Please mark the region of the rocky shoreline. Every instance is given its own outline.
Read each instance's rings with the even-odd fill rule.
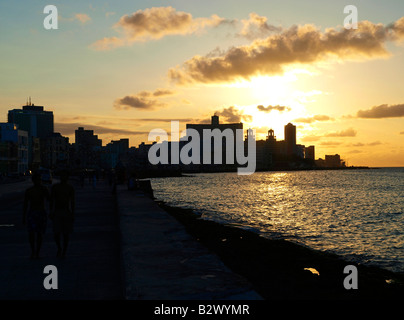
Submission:
[[[197,214],[190,210],[169,206],[162,202],[157,202],[160,206],[185,226],[186,230],[201,243],[217,255],[230,269],[248,279],[252,284],[255,290],[266,300],[293,300],[297,299],[342,300],[361,300],[365,299],[402,300],[404,293],[404,274],[393,272],[375,267],[360,265],[345,261],[336,255],[314,250],[283,240],[273,240],[267,239],[253,232],[239,228],[201,219]],[[344,280],[350,273],[344,274],[344,268],[348,265],[354,265],[358,271],[358,289],[348,290],[344,288]]]

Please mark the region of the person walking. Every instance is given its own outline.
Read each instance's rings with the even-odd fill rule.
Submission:
[[[41,175],[38,173],[34,173],[32,177],[32,181],[34,185],[26,190],[24,198],[23,213],[23,225],[27,224],[27,228],[29,236],[29,241],[31,249],[31,259],[35,259],[39,258],[39,255],[42,244],[43,236],[45,233],[47,225],[47,213],[45,209],[45,204],[49,199],[49,193],[47,188],[41,184]]]
[[[51,192],[51,213],[50,217],[53,223],[54,240],[55,240],[57,247],[57,257],[65,257],[69,241],[70,234],[73,232],[73,227],[75,216],[75,190],[68,182],[69,175],[67,171],[63,171],[60,175],[60,183],[53,185]],[[63,235],[63,244],[62,246],[61,239]]]

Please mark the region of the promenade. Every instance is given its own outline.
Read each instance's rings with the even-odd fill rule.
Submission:
[[[65,258],[57,258],[50,220],[43,242],[40,259],[31,260],[26,226],[22,225],[23,191],[32,184],[26,182],[0,185],[0,300],[151,300],[202,299],[261,299],[245,279],[231,272],[217,257],[186,233],[184,227],[153,201],[142,193],[130,192],[123,186],[118,186],[116,195],[111,194],[111,187],[102,181],[94,188],[88,184],[83,187],[73,183],[76,191],[76,214],[74,232],[71,236],[69,247]],[[47,265],[56,266],[58,273],[58,289],[45,290],[43,283],[45,278],[44,269]]]
[[[47,231],[44,237],[40,258],[36,260],[29,260],[30,250],[26,228],[22,223],[23,196],[25,188],[32,185],[29,180],[23,183],[17,183],[6,185],[0,185],[0,266],[0,299],[36,300],[49,299],[72,299],[76,300],[89,299],[106,299],[110,300],[123,298],[123,290],[121,275],[118,218],[116,214],[114,197],[106,185],[100,185],[95,189],[88,185],[83,187],[75,185],[76,193],[76,217],[74,230],[65,259],[56,258],[56,246],[53,239],[51,221],[48,221]],[[56,266],[58,273],[58,290],[45,290],[43,283],[45,278],[44,269],[48,265]]]

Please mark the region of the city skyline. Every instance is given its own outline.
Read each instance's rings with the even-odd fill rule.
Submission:
[[[5,2],[0,4],[0,11],[9,13],[0,21],[1,28],[8,31],[2,35],[1,65],[0,122],[7,122],[7,110],[22,107],[30,95],[33,103],[55,113],[55,130],[74,142],[74,130],[79,127],[94,130],[104,142],[128,138],[132,147],[146,141],[148,133],[155,128],[169,129],[170,121],[179,120],[183,131],[186,123],[200,123],[217,113],[225,124],[241,122],[257,131],[257,140],[264,139],[269,129],[274,129],[277,139],[283,139],[283,126],[290,122],[297,126],[297,140],[306,145],[316,145],[316,157],[339,153],[352,165],[387,166],[404,166],[404,107],[399,75],[404,71],[403,53],[404,25],[404,5],[391,1],[381,4],[376,1],[352,1],[359,13],[359,30],[346,31],[342,26],[345,17],[343,4],[313,0],[303,3],[291,0],[280,3],[264,3],[260,1],[221,1],[200,3],[192,1],[119,1],[98,3],[86,2],[64,4],[61,0],[53,3],[58,9],[59,30],[45,30],[43,26],[45,2],[36,3],[26,2],[21,6]],[[17,15],[25,20],[16,24]],[[295,49],[286,53],[285,48]]]

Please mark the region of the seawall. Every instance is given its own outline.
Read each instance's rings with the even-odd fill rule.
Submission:
[[[152,198],[142,191],[134,190],[128,190],[126,186],[119,185],[116,192],[121,242],[121,259],[124,283],[125,299],[132,300],[259,300],[263,298],[253,290],[251,284],[243,277],[234,273],[214,254],[187,233],[184,226],[159,206]]]

